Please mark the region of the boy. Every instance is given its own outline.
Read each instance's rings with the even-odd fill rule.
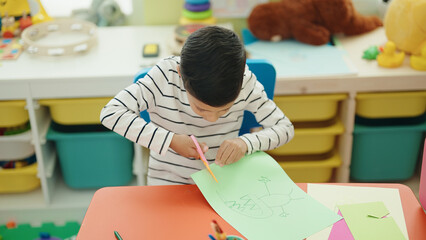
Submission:
[[[230,30],[215,25],[199,29],[190,35],[183,46],[180,57],[170,57],[162,60],[142,79],[118,93],[103,109],[100,117],[102,124],[129,139],[150,149],[148,176],[148,185],[193,184],[190,174],[205,168],[197,153],[195,144],[189,136],[194,135],[199,141],[207,160],[222,166],[236,162],[245,155],[260,150],[270,150],[288,142],[294,136],[294,127],[274,102],[268,99],[263,87],[245,64],[246,57],[244,47],[236,34]],[[264,130],[237,137],[242,123],[244,110],[252,111]],[[139,116],[139,112],[146,109],[150,113],[151,122],[147,123]]]

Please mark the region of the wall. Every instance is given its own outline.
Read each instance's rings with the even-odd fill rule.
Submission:
[[[184,4],[184,0],[133,0],[133,14],[129,18],[129,25],[174,25],[179,23],[179,19],[181,15],[181,11]],[[222,18],[218,19],[218,23],[232,23],[235,31],[240,34],[242,29],[247,27],[246,18]]]

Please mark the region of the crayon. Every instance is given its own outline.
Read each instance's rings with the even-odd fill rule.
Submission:
[[[117,240],[123,240],[119,233],[116,231],[114,231],[114,234]]]
[[[214,232],[215,232],[215,237],[216,235],[217,240],[226,240],[227,236],[220,227],[216,221],[217,220],[213,220],[211,224],[212,227]]]

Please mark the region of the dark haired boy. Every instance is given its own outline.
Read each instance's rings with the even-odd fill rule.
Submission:
[[[100,118],[103,125],[139,144],[150,149],[148,176],[148,185],[193,184],[191,174],[204,168],[203,163],[199,160],[195,145],[189,136],[194,135],[199,141],[207,160],[222,166],[236,162],[245,155],[260,150],[270,150],[288,142],[294,135],[294,128],[290,121],[266,94],[263,87],[245,64],[246,57],[244,47],[237,35],[232,31],[218,26],[210,26],[199,29],[190,35],[183,46],[180,57],[173,56],[162,60],[144,77],[120,92],[103,108]],[[261,131],[238,136],[243,119],[244,109],[253,112],[257,120],[264,127]],[[148,110],[152,122],[146,123],[139,115],[139,111]]]

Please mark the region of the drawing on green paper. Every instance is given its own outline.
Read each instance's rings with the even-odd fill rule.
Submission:
[[[284,218],[289,215],[285,210],[285,206],[292,202],[293,200],[297,200],[304,199],[304,197],[295,198],[292,196],[293,188],[290,189],[288,193],[271,193],[268,187],[268,183],[272,181],[266,177],[262,176],[257,180],[263,183],[266,190],[266,194],[262,193],[252,193],[246,194],[242,196],[236,200],[226,199],[218,192],[217,192],[220,197],[226,206],[230,209],[240,214],[244,215],[248,217],[261,219],[268,218],[274,215],[277,215]]]

